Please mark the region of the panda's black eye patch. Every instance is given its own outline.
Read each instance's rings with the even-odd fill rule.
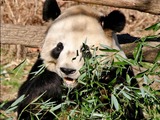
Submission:
[[[59,42],[55,48],[51,51],[51,56],[56,59],[58,58],[60,54],[63,49],[64,48],[63,43]]]

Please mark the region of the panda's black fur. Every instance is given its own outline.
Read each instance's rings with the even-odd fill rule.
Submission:
[[[57,75],[57,74],[46,69],[45,69],[43,73],[34,78],[34,75],[30,74],[27,79],[28,80],[24,82],[20,88],[18,93],[18,97],[25,94],[26,95],[26,99],[25,99],[19,104],[18,109],[18,115],[20,120],[22,119],[26,120],[30,120],[31,118],[30,113],[26,111],[21,114],[21,113],[26,106],[32,101],[36,98],[41,95],[45,92],[45,94],[43,96],[43,100],[45,101],[49,99],[51,99],[51,101],[57,101],[58,104],[61,100],[61,98],[62,90],[60,86],[62,86],[62,81],[61,77]],[[43,59],[42,61],[39,57],[35,64],[32,68],[30,72],[31,73],[35,72],[39,70],[39,65],[40,67],[43,63]],[[44,118],[42,119],[49,120],[54,117],[53,116],[53,115],[49,113],[42,117]],[[32,107],[30,107],[26,109],[32,109]]]
[[[54,101],[58,103],[61,103],[63,89],[62,91],[63,82],[62,78],[55,72],[48,69],[49,68],[44,68],[44,71],[40,74],[35,76],[32,74],[36,72],[39,70],[41,65],[44,64],[44,60],[42,59],[40,55],[31,70],[29,75],[27,79],[22,85],[19,90],[18,95],[18,97],[25,95],[25,99],[18,105],[18,119],[23,120],[31,120],[30,111],[34,112],[34,110],[32,110],[34,106],[33,105],[29,105],[30,103],[31,102],[39,96],[42,95],[41,99],[44,101],[50,99],[50,101]],[[110,29],[118,32],[122,30],[124,26],[125,22],[125,18],[123,14],[122,13],[118,11],[114,11],[108,16],[102,16],[99,20],[99,24],[102,24],[102,28],[105,29]],[[56,19],[60,14],[61,13],[56,1],[57,0],[46,0],[44,4],[43,11],[43,18],[46,22],[47,21],[51,19]],[[137,118],[134,118],[136,114],[135,111],[135,105],[134,102],[132,107],[127,108],[126,113],[126,117],[129,119],[136,119],[138,120],[144,117],[143,116],[141,109],[140,111],[140,108],[138,113]],[[50,54],[54,59],[58,58],[60,53],[64,48],[63,44],[59,43],[58,43],[56,47],[54,48]],[[120,79],[117,83],[120,82],[124,82],[126,76],[125,75],[127,71],[132,77],[134,75],[131,69],[130,70],[130,66],[126,66],[127,68],[128,69],[124,69],[122,75],[117,78]],[[44,116],[38,115],[40,119],[42,116],[42,120],[52,120],[55,116],[48,112]],[[109,75],[110,79],[114,78],[116,69],[114,69],[110,71]],[[133,81],[132,85],[136,85],[138,87],[136,80],[131,80]],[[28,106],[24,112],[23,109],[27,106]],[[74,70],[70,70],[70,72],[74,72]],[[120,19],[115,19],[118,17]]]

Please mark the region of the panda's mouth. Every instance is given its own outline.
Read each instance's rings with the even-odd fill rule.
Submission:
[[[66,87],[73,88],[77,86],[77,82],[76,79],[75,79],[68,77],[64,77],[64,84]]]
[[[74,79],[69,77],[65,77],[64,79],[68,81],[74,81]]]

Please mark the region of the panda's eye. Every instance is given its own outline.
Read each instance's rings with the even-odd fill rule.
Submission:
[[[63,43],[59,42],[55,48],[51,51],[51,56],[56,59],[58,58],[60,54],[63,49],[64,48]]]

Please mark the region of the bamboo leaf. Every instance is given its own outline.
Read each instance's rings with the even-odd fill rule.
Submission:
[[[117,111],[119,110],[119,104],[117,98],[113,95],[115,94],[111,94],[111,102],[112,108],[114,106]]]
[[[23,95],[19,97],[16,101],[12,103],[10,107],[15,107],[13,106],[19,105],[17,104],[23,101],[21,100],[24,100],[25,95]]]
[[[131,97],[124,91],[122,91],[122,94],[127,98],[130,100],[131,100]]]
[[[145,29],[146,30],[152,30],[156,31],[160,29],[160,22],[158,23],[157,23]]]

